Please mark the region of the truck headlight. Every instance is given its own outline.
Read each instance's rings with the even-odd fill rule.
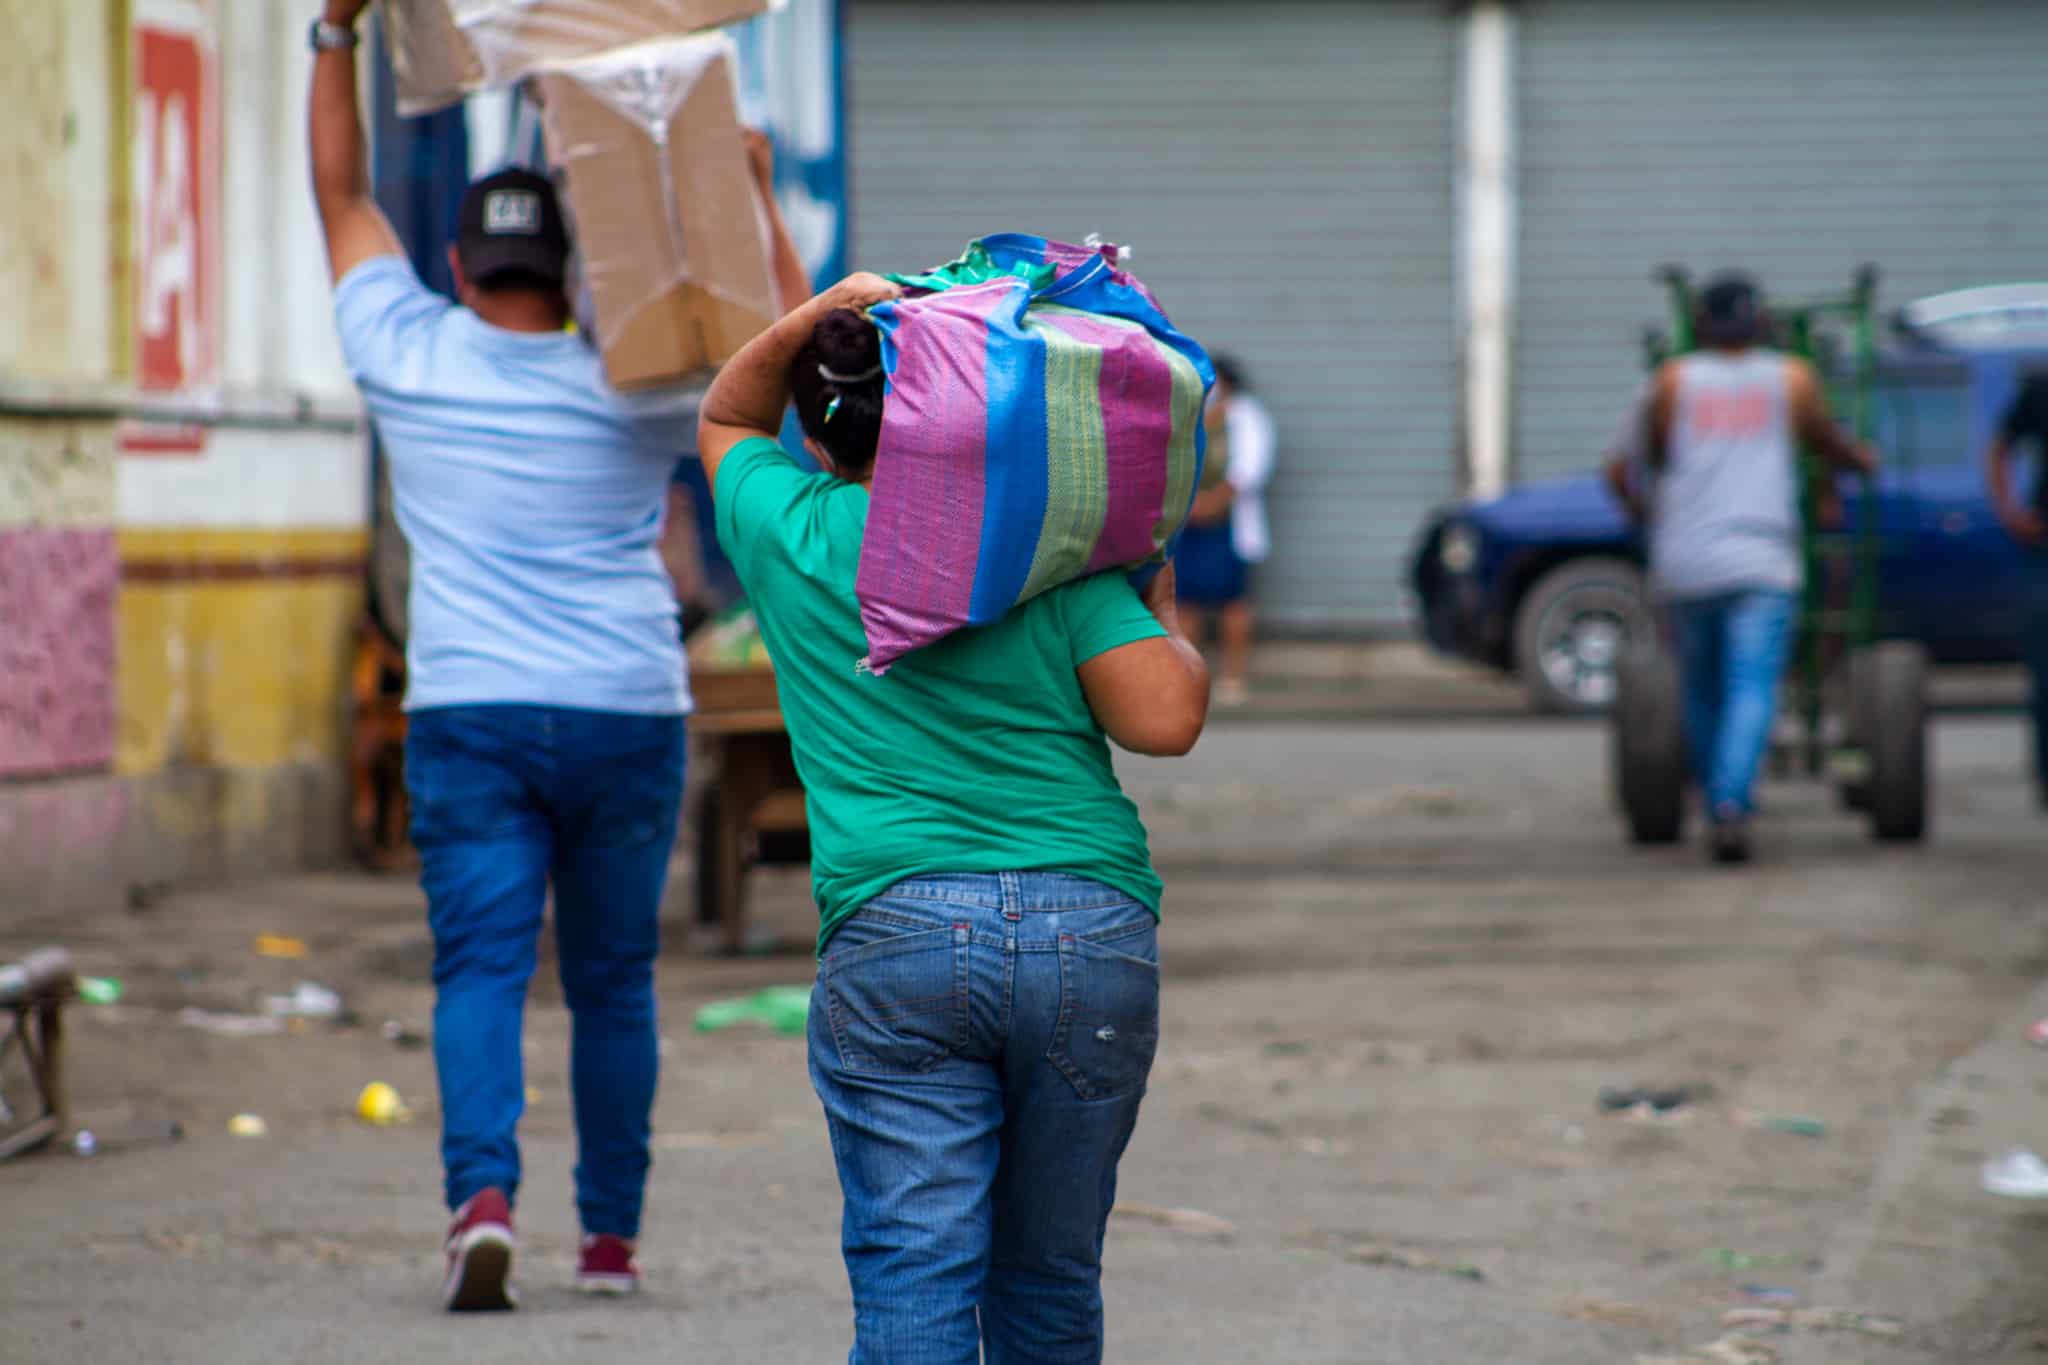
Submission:
[[[1453,523],[1444,529],[1439,542],[1439,563],[1448,574],[1459,575],[1467,573],[1477,565],[1479,554],[1479,535],[1470,526],[1462,523]]]

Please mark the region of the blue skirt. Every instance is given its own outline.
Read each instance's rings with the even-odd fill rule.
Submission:
[[[1182,600],[1199,607],[1219,607],[1236,602],[1247,594],[1248,564],[1236,553],[1231,525],[1227,522],[1217,526],[1187,527],[1181,535],[1175,559],[1178,597]]]

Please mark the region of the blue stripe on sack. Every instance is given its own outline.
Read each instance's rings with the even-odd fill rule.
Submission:
[[[1045,341],[1021,325],[1031,292],[1020,282],[1014,293],[1014,304],[990,314],[985,379],[991,423],[986,434],[986,476],[981,541],[969,610],[970,624],[990,624],[1006,616],[1025,586],[1045,519],[1048,497],[1046,458],[1047,429],[1044,402],[1046,375]],[[1012,412],[1016,420],[1008,426],[998,426],[995,416]]]
[[[875,324],[880,337],[880,353],[885,375],[885,394],[898,366],[900,350],[896,337],[901,322],[895,300],[886,300],[872,306],[868,311],[869,318]]]

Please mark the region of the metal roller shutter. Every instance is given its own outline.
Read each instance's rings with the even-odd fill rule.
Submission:
[[[1276,552],[1256,585],[1267,618],[1306,628],[1391,627],[1402,613],[1401,561],[1424,510],[1454,491],[1452,132],[1454,18],[1443,3],[1008,3],[997,5],[856,0],[847,9],[854,264],[891,270],[945,261],[973,236],[1010,228],[1077,240],[1092,231],[1135,246],[1134,266],[1184,329],[1211,347],[1240,355],[1281,429],[1280,467],[1270,494]]]
[[[1878,263],[1887,307],[1945,288],[2048,276],[2048,172],[2040,137],[2048,118],[2048,5],[2036,0],[1819,0],[1797,5],[1746,0],[1621,5],[1617,0],[1529,0],[1522,9],[1519,85],[1522,200],[1516,396],[1517,476],[1524,479],[1589,469],[1640,371],[1642,327],[1663,319],[1650,271],[1668,261],[1702,271],[1737,265],[1786,295],[1842,290],[1859,262]]]

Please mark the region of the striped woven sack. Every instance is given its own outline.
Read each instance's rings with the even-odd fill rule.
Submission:
[[[920,276],[898,276],[906,295],[870,310],[879,328],[887,394],[856,589],[873,673],[962,627],[990,624],[1038,593],[1089,574],[1118,569],[1149,575],[1170,553],[1198,487],[1205,446],[1201,411],[1214,373],[1202,347],[1175,330],[1149,291],[1119,266],[1117,247],[1077,247],[1017,233],[977,240],[961,259]]]

